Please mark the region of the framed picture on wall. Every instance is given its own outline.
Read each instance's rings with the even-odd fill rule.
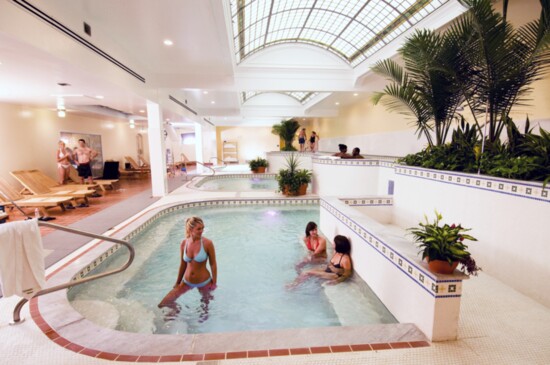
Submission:
[[[83,139],[88,147],[97,152],[97,156],[92,160],[91,165],[92,173],[94,177],[101,177],[103,174],[103,165],[102,148],[101,135],[72,132],[60,131],[60,139],[65,143],[67,148],[68,148],[72,151],[79,146],[78,141],[79,139]],[[72,165],[76,167],[76,165],[73,161]]]

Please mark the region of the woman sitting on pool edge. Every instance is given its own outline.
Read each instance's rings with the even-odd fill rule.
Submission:
[[[340,235],[334,236],[334,243],[335,253],[330,260],[328,264],[325,268],[321,268],[309,270],[299,275],[297,279],[293,283],[289,285],[289,288],[295,287],[306,280],[310,276],[314,276],[331,281],[326,282],[330,285],[340,283],[348,279],[353,274],[353,267],[350,254],[351,248],[351,244],[347,237]]]
[[[204,228],[204,224],[201,218],[195,217],[187,218],[185,225],[186,233],[186,237],[182,242],[180,248],[180,264],[176,283],[173,288],[162,300],[158,306],[161,307],[168,306],[174,303],[177,298],[193,288],[198,288],[203,295],[210,290],[215,289],[217,280],[217,267],[215,251],[212,241],[202,236]],[[212,276],[205,266],[208,259],[212,273]]]
[[[295,267],[298,269],[309,263],[319,263],[323,261],[327,258],[326,247],[326,239],[318,235],[318,227],[316,223],[310,221],[306,226],[305,233],[305,237],[302,239],[309,253],[308,257],[307,257]]]

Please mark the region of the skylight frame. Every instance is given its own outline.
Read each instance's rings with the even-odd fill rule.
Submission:
[[[257,52],[273,45],[287,43],[299,43],[308,44],[323,48],[335,54],[353,67],[357,66],[378,50],[431,14],[450,0],[318,0],[229,0],[232,19],[237,64]]]

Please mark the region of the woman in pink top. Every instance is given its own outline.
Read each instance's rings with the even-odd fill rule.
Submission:
[[[312,263],[318,263],[323,262],[327,259],[326,244],[326,239],[318,235],[318,229],[317,224],[313,222],[309,222],[306,227],[305,232],[306,236],[302,239],[305,245],[309,252],[309,255],[301,262],[296,266],[297,270],[301,268],[307,264]]]

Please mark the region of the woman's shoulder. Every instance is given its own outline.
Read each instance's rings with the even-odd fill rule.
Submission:
[[[203,236],[202,238],[203,242],[204,245],[213,246],[213,244],[212,240],[209,239]]]

